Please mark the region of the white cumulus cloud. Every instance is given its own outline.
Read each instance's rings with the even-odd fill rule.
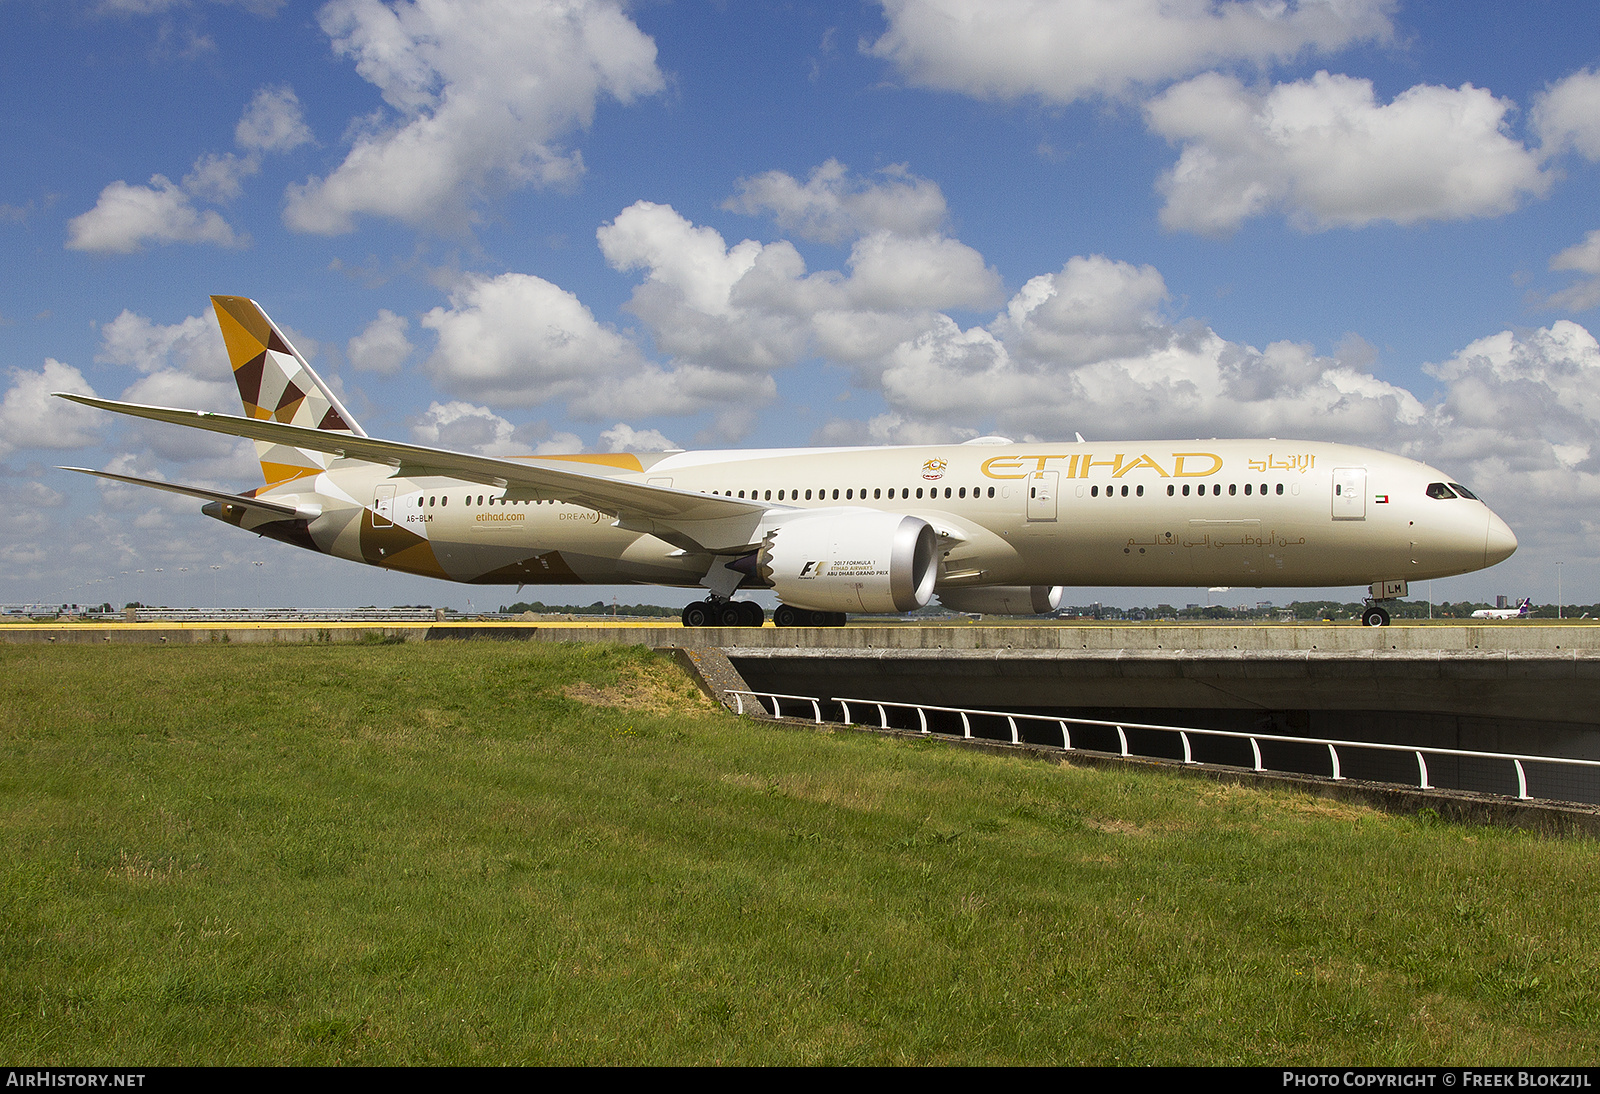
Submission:
[[[145,243],[208,243],[230,248],[242,246],[245,242],[216,210],[198,210],[189,195],[163,175],[153,175],[148,186],[131,185],[120,180],[104,187],[94,208],[69,221],[67,248],[87,252],[128,254],[140,250]]]
[[[1549,266],[1552,271],[1573,271],[1588,275],[1543,300],[1544,306],[1575,311],[1584,311],[1600,305],[1600,230],[1589,231],[1581,242],[1563,250],[1551,258]]]
[[[357,135],[345,161],[329,175],[289,188],[284,218],[294,230],[326,234],[350,232],[358,215],[386,216],[411,224],[461,230],[472,221],[472,206],[486,194],[533,184],[560,184],[582,174],[581,155],[564,147],[565,138],[589,125],[602,94],[625,103],[660,90],[665,81],[655,62],[655,46],[612,0],[526,0],[516,4],[481,0],[331,0],[317,16],[338,54],[353,59],[358,73],[377,88],[395,116],[372,122]]]
[[[731,246],[712,227],[696,226],[670,206],[639,201],[597,232],[602,251],[616,270],[644,270],[645,278],[627,307],[647,324],[658,348],[679,363],[731,374],[767,373],[790,366],[812,354],[870,369],[893,346],[927,328],[941,309],[988,308],[1001,301],[1003,293],[1000,277],[975,250],[943,234],[904,235],[880,227],[854,239],[845,271],[808,272],[803,258],[787,239],[764,244],[748,239]],[[853,232],[868,231],[866,218],[856,217],[850,223]],[[855,192],[847,179],[841,189]]]
[[[11,385],[0,399],[0,458],[23,449],[69,449],[97,444],[107,416],[90,408],[51,396],[55,391],[92,395],[96,393],[78,369],[48,357],[40,370],[9,369]]]
[[[610,452],[649,452],[678,450],[680,446],[668,439],[656,429],[637,430],[625,423],[619,422],[611,428],[600,432],[600,438]]]
[[[378,316],[358,335],[350,339],[346,347],[347,356],[353,368],[385,375],[396,375],[415,348],[407,336],[409,321],[387,309],[380,309]]]
[[[1288,61],[1308,52],[1328,52],[1362,41],[1386,41],[1393,32],[1388,15],[1394,0],[1303,0],[1266,3],[1205,0],[941,0],[880,0],[890,27],[870,48],[873,54],[891,60],[911,83],[985,98],[1010,99],[1032,96],[1051,103],[1066,103],[1089,96],[1126,94],[1139,85],[1157,85],[1222,65],[1241,64],[1259,66]]]
[[[258,90],[235,128],[235,141],[239,147],[250,152],[286,152],[313,141],[313,136],[304,121],[298,98],[290,86],[269,86]]]
[[[635,292],[628,308],[650,325],[658,348],[675,357],[729,371],[767,371],[793,363],[803,350],[805,331],[793,316],[757,308],[740,308],[733,302],[734,287],[759,266],[778,281],[793,281],[804,265],[790,244],[767,246],[747,239],[730,248],[713,228],[695,226],[670,206],[641,201],[629,207],[596,233],[606,260],[618,271],[645,270],[647,279]]]
[[[938,231],[947,216],[947,206],[940,188],[933,182],[912,176],[901,166],[881,171],[882,181],[873,182],[852,176],[846,166],[831,158],[811,171],[804,185],[786,172],[774,170],[737,182],[738,195],[725,201],[724,208],[752,215],[768,213],[781,228],[813,241],[835,243],[880,230],[904,236],[924,236]]]
[[[95,358],[96,362],[131,366],[146,374],[176,368],[196,376],[225,377],[228,373],[226,350],[216,323],[195,315],[174,324],[163,325],[125,309],[119,315],[101,327],[101,347]]]
[[[1531,113],[1532,127],[1540,135],[1547,153],[1552,154],[1571,147],[1589,160],[1600,160],[1600,74],[1586,68],[1557,82],[1536,98]]]
[[[1157,184],[1166,201],[1160,217],[1166,227],[1214,235],[1230,233],[1247,218],[1280,212],[1302,230],[1360,226],[1384,219],[1398,224],[1499,215],[1514,210],[1525,196],[1545,194],[1552,180],[1535,153],[1505,133],[1505,117],[1514,105],[1470,84],[1457,89],[1426,85],[1413,86],[1386,105],[1377,101],[1370,81],[1321,72],[1309,79],[1255,91],[1232,77],[1211,73],[1172,87],[1145,106],[1152,130],[1183,148],[1178,161]]]
[[[93,208],[69,221],[67,248],[86,252],[128,254],[141,250],[146,243],[170,244],[177,243],[210,244],[232,249],[248,246],[249,237],[237,232],[217,210],[197,207],[196,200],[221,205],[240,197],[244,180],[259,172],[263,153],[288,151],[312,139],[300,115],[298,100],[290,88],[283,86],[258,90],[235,129],[235,140],[247,154],[203,153],[178,185],[162,174],[153,175],[148,185],[132,185],[121,179],[105,186]]]
[[[97,363],[133,367],[140,375],[120,393],[121,400],[143,404],[240,414],[240,400],[216,322],[194,315],[173,324],[160,324],[126,309],[101,328],[101,346],[95,357]],[[238,444],[232,439],[200,431],[142,422],[127,423],[129,430],[164,457],[184,461],[200,459],[214,461],[230,458]],[[220,479],[221,472],[213,469],[212,474]]]
[[[422,318],[421,325],[436,332],[439,340],[425,367],[446,390],[463,392],[496,404],[524,406],[586,394],[643,365],[642,358],[631,342],[612,328],[599,323],[575,295],[533,275],[510,273],[493,278],[468,278],[450,294],[450,307],[435,307]]]
[[[511,422],[486,408],[461,401],[453,401],[442,404],[436,401],[431,403],[427,411],[411,423],[411,433],[416,443],[458,451],[498,457],[532,454],[532,447],[514,438],[515,428]]]
[[[1159,271],[1097,256],[1072,258],[1060,272],[1031,278],[989,325],[964,328],[945,314],[886,353],[877,385],[890,408],[893,436],[914,436],[917,429],[954,436],[989,424],[1011,436],[1065,437],[1078,430],[1092,436],[1282,435],[1345,440],[1397,448],[1410,443],[1430,412],[1414,395],[1370,373],[1370,346],[1351,338],[1334,357],[1317,356],[1309,347],[1281,341],[1262,350],[1229,341],[1199,323],[1167,321],[1159,312],[1167,293]]]

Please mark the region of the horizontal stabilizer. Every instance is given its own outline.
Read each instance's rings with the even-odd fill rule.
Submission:
[[[281,517],[291,517],[307,515],[295,506],[285,503],[196,487],[78,467],[63,467],[60,469],[73,471],[123,483],[159,489],[164,491],[272,514]]]

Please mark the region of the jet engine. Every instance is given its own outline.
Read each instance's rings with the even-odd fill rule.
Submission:
[[[772,588],[786,605],[821,611],[888,613],[913,611],[929,603],[936,577],[937,548],[935,532],[926,521],[907,515],[859,510],[828,514],[812,512],[784,522],[771,529],[754,559],[756,576]]]
[[[1063,593],[1063,586],[1030,586],[993,586],[943,590],[937,595],[941,604],[956,611],[972,613],[1008,615],[1043,615],[1058,609]]]

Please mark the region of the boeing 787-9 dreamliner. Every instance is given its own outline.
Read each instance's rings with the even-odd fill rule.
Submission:
[[[245,297],[212,297],[244,408],[243,417],[62,395],[83,405],[255,441],[266,484],[238,495],[78,467],[71,470],[200,498],[203,513],[259,535],[369,565],[472,584],[642,584],[705,588],[709,595],[683,609],[685,625],[760,626],[766,613],[739,592],[771,589],[781,601],[772,618],[777,626],[839,626],[848,612],[909,613],[932,600],[963,612],[1048,613],[1058,605],[1063,586],[1370,586],[1365,623],[1387,624],[1383,601],[1407,595],[1407,582],[1476,571],[1509,557],[1518,544],[1510,528],[1467,488],[1426,464],[1377,451],[1323,442],[1248,440],[1022,443],[991,436],[957,445],[668,452],[498,458],[370,438],[258,305]]]

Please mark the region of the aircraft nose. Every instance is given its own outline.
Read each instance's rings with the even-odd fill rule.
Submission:
[[[1511,556],[1518,546],[1517,538],[1510,528],[1500,517],[1492,513],[1489,517],[1486,539],[1485,566],[1492,566]]]

